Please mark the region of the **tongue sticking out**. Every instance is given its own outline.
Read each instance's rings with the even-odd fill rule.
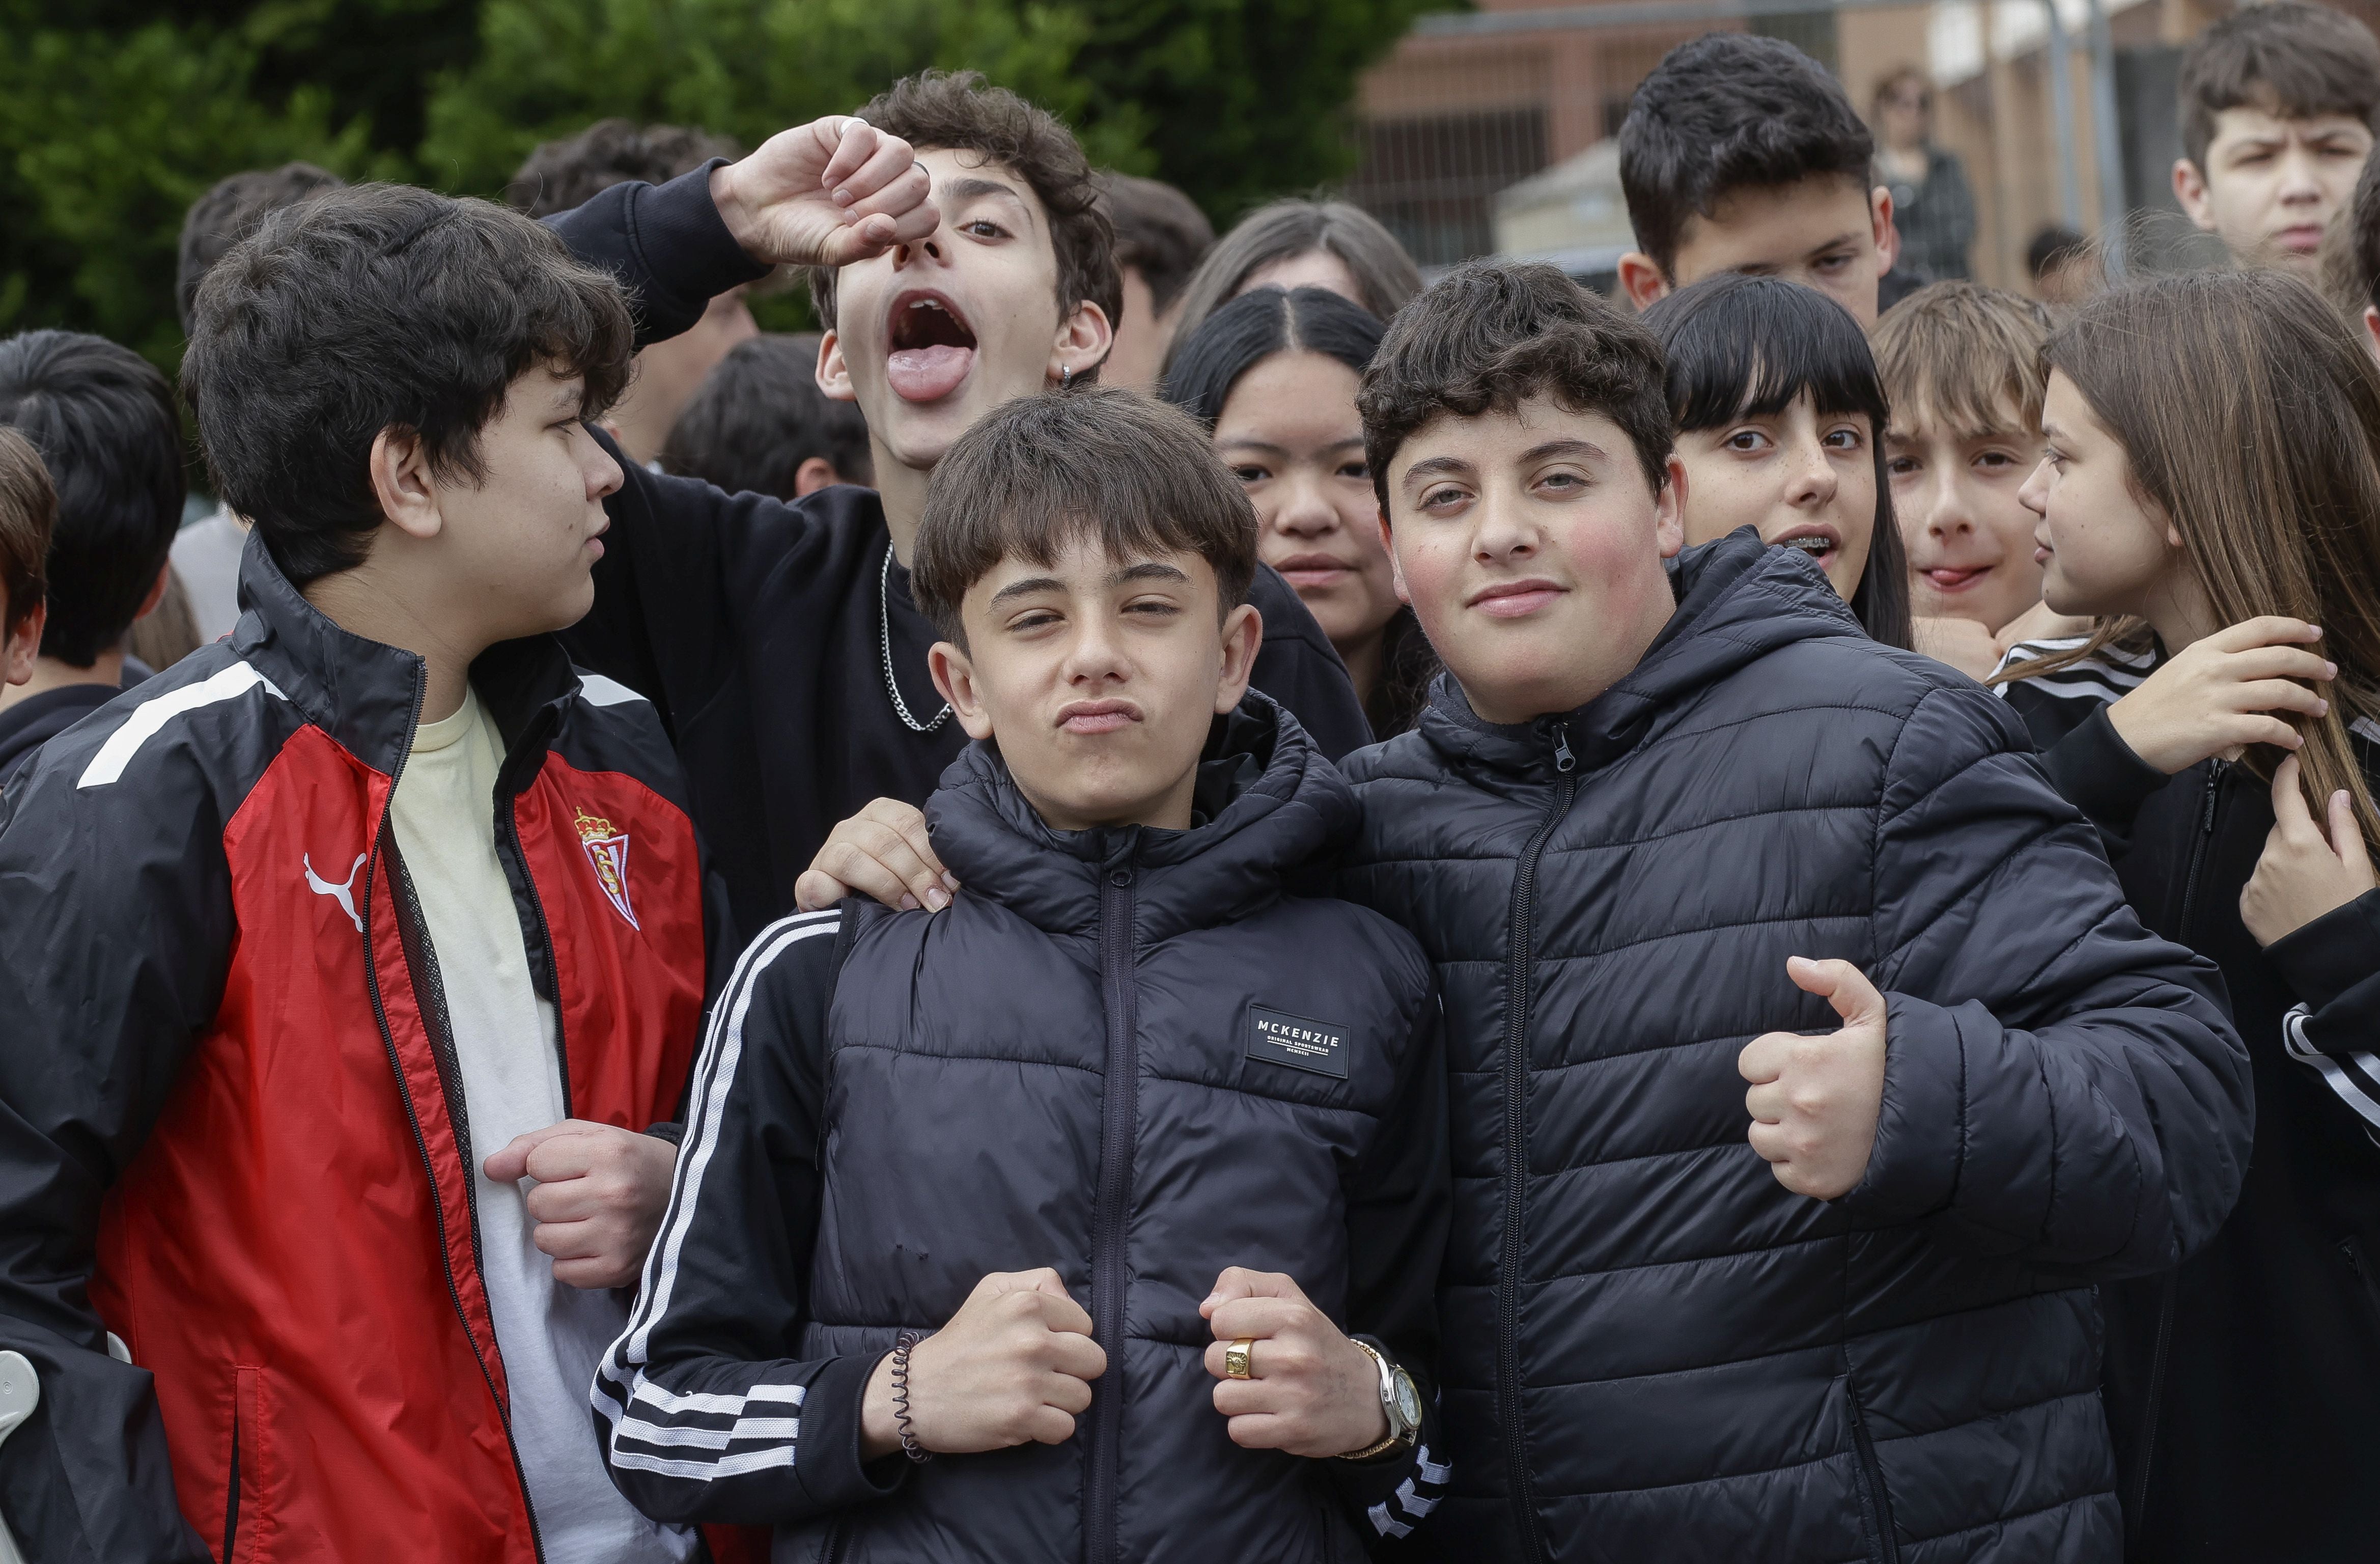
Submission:
[[[938,401],[955,391],[970,371],[975,355],[974,347],[937,345],[928,346],[895,349],[887,359],[887,378],[892,390],[904,399],[917,404]]]

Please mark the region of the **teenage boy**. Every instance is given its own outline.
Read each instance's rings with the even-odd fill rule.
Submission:
[[[1717,32],[1672,49],[1637,89],[1620,133],[1621,184],[1638,246],[1617,262],[1621,285],[1638,309],[1706,276],[1731,271],[1779,275],[1811,285],[1837,299],[1866,328],[1879,313],[1878,285],[1899,252],[1890,191],[1872,182],[1874,139],[1838,82],[1818,64],[1781,39]]]
[[[533,152],[507,187],[507,198],[517,209],[540,219],[581,206],[606,188],[634,180],[658,185],[739,154],[735,142],[692,128],[662,125],[640,127],[623,118],[601,120],[576,136],[542,144]],[[732,349],[759,332],[741,285],[713,296],[697,321],[665,342],[657,341],[640,350],[630,388],[606,415],[605,427],[630,461],[649,465],[657,460],[678,418],[711,371]]]
[[[682,1172],[629,1328],[607,1357],[594,1397],[615,1481],[652,1515],[778,1523],[777,1557],[875,1560],[1344,1559],[1422,1518],[1447,1473],[1428,1443],[1434,1289],[1448,1221],[1439,1009],[1423,953],[1384,917],[1290,887],[1356,827],[1354,798],[1292,716],[1247,685],[1262,630],[1245,596],[1257,566],[1254,512],[1190,419],[1122,390],[1018,398],[978,421],[938,465],[916,543],[915,590],[942,637],[929,654],[935,687],[972,741],[929,805],[933,839],[965,886],[941,913],[861,904],[783,919],[747,951],[704,1043]]]
[[[1658,347],[1645,330],[1549,266],[1459,267],[1399,314],[1358,397],[1398,584],[1448,668],[1415,729],[1349,760],[1366,821],[1339,886],[1414,931],[1437,965],[1445,1000],[1457,1211],[1441,1288],[1441,1406],[1454,1486],[1432,1526],[1465,1557],[1524,1560],[1700,1558],[2105,1560],[2121,1546],[2113,1460],[2100,1400],[2096,1280],[2168,1268],[2212,1235],[2236,1195],[2250,1139],[2250,1073],[2211,966],[2140,929],[2085,820],[2049,788],[2004,702],[1933,661],[1873,643],[1811,562],[1742,532],[1687,552]]]
[[[30,679],[0,689],[0,785],[5,785],[44,743],[116,697],[126,682],[125,639],[133,624],[159,603],[186,493],[181,425],[175,396],[162,375],[140,355],[98,336],[42,330],[0,341],[0,424],[14,425],[36,448],[55,487],[58,505],[45,569],[47,617]]]
[[[1870,336],[1892,416],[1884,439],[1886,471],[1911,570],[1911,603],[1923,651],[1980,680],[1993,672],[2006,649],[1999,634],[2040,607],[2042,567],[2035,561],[2034,515],[2018,498],[2044,447],[2040,424],[2046,380],[2039,355],[2051,329],[2047,311],[2036,302],[1964,280],[1927,285],[1883,316]]]
[[[2217,235],[2238,266],[2277,266],[2315,281],[2324,233],[2348,206],[2357,176],[2374,142],[2375,116],[2380,116],[2380,42],[2362,22],[2331,6],[2302,0],[2274,0],[2271,4],[2245,6],[2214,24],[2192,43],[2180,68],[2178,93],[2183,155],[2172,167],[2173,188],[2181,206],[2200,229]]]
[[[606,505],[613,522],[593,612],[568,638],[576,657],[655,700],[679,748],[706,840],[741,846],[720,862],[739,927],[757,928],[795,907],[795,882],[834,824],[880,794],[922,804],[966,740],[923,673],[936,632],[911,598],[908,565],[929,474],[972,423],[1006,400],[1091,378],[1108,353],[1119,292],[1109,224],[1097,210],[1094,175],[1072,134],[1051,115],[975,77],[929,74],[903,80],[860,111],[867,122],[912,143],[932,177],[941,226],[880,255],[811,275],[823,335],[817,379],[828,396],[856,402],[867,417],[877,491],[830,488],[794,504],[634,470]],[[733,241],[700,171],[665,186],[617,186],[554,224],[574,249],[620,273],[641,311],[642,341],[662,339],[697,320],[709,298],[764,271]],[[1250,594],[1265,630],[1253,683],[1293,711],[1327,756],[1369,742],[1361,707],[1338,657],[1286,582],[1261,567]]]
[[[44,622],[44,564],[55,514],[55,492],[37,453],[19,432],[0,425],[0,686],[20,685],[31,678]],[[4,754],[0,754],[0,769],[7,765]]]
[[[676,1110],[704,996],[705,910],[685,790],[653,711],[619,685],[575,674],[551,633],[584,612],[617,465],[585,428],[626,380],[632,325],[617,286],[517,213],[400,188],[370,186],[277,212],[207,276],[184,372],[221,494],[252,521],[240,628],[52,741],[0,807],[0,1346],[30,1358],[43,1386],[38,1411],[0,1449],[0,1514],[37,1558],[686,1559],[698,1540],[639,1517],[612,1487],[587,1426],[584,1391],[660,1218],[675,1151],[650,1127]],[[832,121],[789,132],[717,181],[752,244],[795,261],[852,258],[932,221],[906,148],[862,125]]]
[[[218,181],[188,210],[179,239],[176,289],[178,317],[186,339],[192,331],[196,294],[208,271],[268,214],[346,184],[338,176],[308,163],[293,162],[274,169],[243,171]],[[175,573],[181,578],[200,641],[212,641],[229,634],[238,617],[238,570],[249,530],[248,523],[220,503],[211,514],[179,530],[170,551]]]
[[[1179,323],[1185,285],[1216,238],[1205,214],[1180,189],[1158,180],[1108,173],[1101,177],[1100,203],[1114,228],[1116,259],[1121,283],[1121,315],[1113,323],[1113,346],[1101,370],[1101,382],[1154,394]]]

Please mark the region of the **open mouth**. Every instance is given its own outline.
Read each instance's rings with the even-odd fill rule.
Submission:
[[[978,338],[955,305],[944,296],[927,290],[911,290],[895,297],[890,314],[887,372],[890,387],[905,401],[929,404],[949,395],[965,381],[975,359]]]
[[[1777,546],[1804,552],[1822,567],[1831,560],[1840,546],[1840,540],[1828,528],[1815,528],[1796,532],[1776,540]]]

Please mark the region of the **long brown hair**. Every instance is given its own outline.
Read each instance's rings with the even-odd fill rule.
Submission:
[[[2289,615],[2323,627],[2319,650],[2338,667],[2325,718],[2280,713],[2302,734],[2301,777],[2319,820],[2333,792],[2349,790],[2367,840],[2380,844],[2380,820],[2348,734],[2354,719],[2380,717],[2380,367],[2308,284],[2278,271],[2205,272],[2160,278],[2095,297],[2046,344],[2044,361],[2076,385],[2098,419],[2126,451],[2133,491],[2160,509],[2182,538],[2184,555],[2224,625],[2264,615]],[[2146,629],[2138,619],[2102,619],[2082,647],[2008,669],[2009,680],[2054,671],[2115,645],[2145,643]],[[2269,778],[2285,751],[2255,745],[2246,758],[2256,774]]]

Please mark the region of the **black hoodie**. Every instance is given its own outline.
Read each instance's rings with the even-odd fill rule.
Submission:
[[[698,480],[658,475],[622,458],[626,485],[605,503],[611,519],[593,612],[564,637],[576,660],[652,699],[672,734],[740,929],[756,929],[795,906],[794,885],[832,827],[880,795],[921,805],[967,741],[933,688],[925,660],[938,635],[914,603],[874,491],[837,486],[789,504],[765,495],[724,493]],[[764,274],[738,249],[710,200],[708,165],[666,185],[620,184],[549,223],[581,257],[614,272],[636,302],[639,346],[690,328],[713,295]],[[1295,713],[1327,758],[1335,758],[1371,741],[1362,706],[1334,649],[1291,588],[1261,565],[1250,594],[1266,627],[1251,683]]]
[[[719,1007],[698,1069],[678,1190],[636,1315],[598,1380],[601,1428],[616,1481],[649,1514],[781,1524],[780,1558],[1097,1564],[1126,1559],[1343,1560],[1424,1516],[1447,1474],[1427,1424],[1420,1449],[1359,1465],[1235,1448],[1213,1406],[1200,1302],[1227,1265],[1287,1273],[1342,1328],[1374,1338],[1427,1388],[1436,1338],[1433,1291],[1448,1223],[1439,1011],[1423,954],[1386,919],[1343,903],[1289,895],[1284,882],[1354,829],[1356,808],[1344,782],[1281,709],[1253,694],[1211,742],[1191,830],[1051,830],[1037,816],[990,747],[967,747],[928,807],[935,844],[965,888],[941,914],[859,906],[784,919],[755,941]],[[901,1330],[941,1327],[987,1273],[1052,1267],[1092,1318],[1109,1366],[1064,1444],[863,1466],[856,1452],[866,1379]]]
[[[1941,664],[1871,642],[1812,561],[1743,532],[1683,553],[1671,568],[1679,610],[1634,669],[1590,704],[1518,728],[1483,722],[1449,677],[1416,729],[1348,762],[1367,824],[1343,887],[1415,931],[1437,964],[1446,1002],[1456,1210],[1443,1293],[1442,1406],[1455,1488],[1433,1522],[1460,1557],[1524,1560],[2107,1560],[2119,1544],[2113,1461],[2099,1405],[2095,1280],[2165,1267],[2208,1239],[2236,1194],[2250,1132],[2247,1067],[2206,963],[2142,933],[2082,818],[2045,782],[2004,703]],[[1834,1031],[1835,1012],[1787,979],[1791,954],[1852,961],[1888,1000],[1888,1054],[1880,1117],[1864,1182],[1834,1203],[1789,1194],[1750,1147],[1740,1050],[1764,1031]]]

